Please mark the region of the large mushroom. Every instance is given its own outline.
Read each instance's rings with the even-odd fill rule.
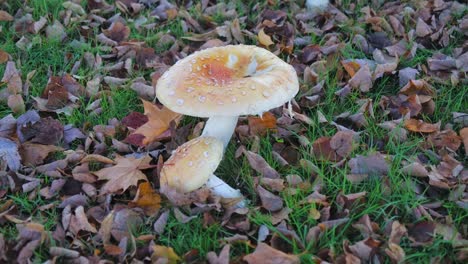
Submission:
[[[299,86],[297,76],[293,67],[282,60],[272,53],[262,48],[246,45],[230,45],[222,47],[215,47],[196,52],[179,61],[168,70],[158,81],[156,95],[160,102],[173,111],[185,115],[209,118],[202,134],[204,136],[212,136],[221,140],[226,148],[235,129],[239,115],[259,115],[273,108],[278,107],[289,101],[297,94]]]
[[[222,159],[223,153],[223,143],[214,137],[198,137],[187,142],[177,148],[163,166],[161,172],[160,182],[161,186],[166,185],[173,188],[182,193],[186,193],[196,190],[204,185],[208,188],[216,195],[225,199],[237,201],[236,207],[245,207],[245,202],[240,191],[233,188],[213,174]]]

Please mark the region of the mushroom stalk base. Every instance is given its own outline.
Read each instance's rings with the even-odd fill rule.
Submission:
[[[229,143],[238,121],[238,116],[230,116],[224,117],[210,117],[207,121],[201,136],[210,136],[215,137],[221,141],[222,141],[225,149]]]
[[[206,187],[210,189],[214,194],[223,198],[230,199],[234,199],[243,197],[240,191],[236,189],[233,188],[226,183],[222,180],[213,174],[212,174],[206,183]],[[243,200],[236,204],[236,208],[241,208],[246,206],[245,201]]]

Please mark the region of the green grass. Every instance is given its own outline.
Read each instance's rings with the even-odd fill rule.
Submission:
[[[351,33],[344,40],[348,43],[340,51],[341,57],[329,57],[326,72],[320,72],[319,79],[325,82],[320,104],[312,109],[304,109],[306,115],[314,121],[313,125],[303,125],[305,136],[311,143],[320,137],[335,135],[337,128],[329,124],[318,124],[318,110],[329,120],[344,112],[356,113],[360,107],[355,100],[366,98],[372,99],[375,118],[367,117],[369,126],[360,129],[361,135],[351,156],[371,154],[380,151],[393,156],[389,174],[383,178],[373,178],[358,184],[352,184],[346,177],[349,167],[333,167],[334,163],[317,160],[310,152],[310,147],[298,147],[299,159],[305,159],[316,165],[319,171],[317,176],[312,176],[310,172],[298,165],[282,167],[275,161],[271,152],[277,140],[273,134],[261,137],[259,154],[282,175],[295,174],[312,184],[319,178],[323,183],[321,193],[325,195],[334,211],[339,206],[336,201],[337,195],[366,192],[365,203],[355,204],[349,211],[350,221],[337,228],[327,229],[316,243],[307,243],[306,238],[309,229],[320,222],[311,217],[311,210],[321,210],[321,205],[300,203],[311,191],[299,190],[294,196],[285,192],[279,193],[286,207],[291,209],[287,223],[296,233],[305,248],[301,248],[295,241],[281,234],[271,222],[271,214],[261,210],[252,210],[247,217],[253,226],[265,225],[274,236],[279,236],[291,253],[300,255],[303,263],[308,263],[321,249],[332,248],[337,256],[342,252],[343,241],[349,240],[351,244],[363,239],[362,235],[351,225],[365,215],[378,224],[381,234],[389,221],[396,220],[406,224],[415,222],[412,210],[422,204],[436,201],[414,194],[413,185],[422,183],[425,179],[410,177],[399,172],[399,164],[403,161],[412,159],[421,152],[424,139],[420,134],[410,133],[406,142],[399,143],[391,139],[378,150],[378,143],[388,137],[388,133],[377,124],[388,119],[382,113],[379,102],[383,96],[395,95],[399,91],[398,79],[394,76],[385,76],[377,81],[367,95],[355,90],[343,100],[334,94],[342,87],[342,80],[338,80],[341,59],[373,58],[349,43],[355,33]],[[66,27],[67,38],[64,43],[56,40],[48,40],[43,34],[25,36],[32,40],[31,48],[25,52],[20,50],[14,45],[22,36],[10,30],[10,24],[2,22],[3,31],[0,37],[1,48],[13,57],[24,81],[29,72],[36,70],[26,101],[27,109],[31,108],[33,96],[40,96],[46,86],[49,74],[56,75],[69,72],[76,61],[82,58],[85,52],[102,55],[107,53],[94,37],[101,32],[98,28],[78,47],[71,44],[73,40],[79,40],[79,22]],[[56,116],[63,124],[71,124],[89,131],[96,125],[106,125],[112,117],[120,120],[133,111],[143,112],[142,104],[136,93],[125,85],[113,89],[104,85],[106,94],[89,98],[80,98],[74,111],[69,115],[60,114]],[[199,259],[203,260],[209,251],[220,252],[223,238],[233,236],[235,232],[216,224],[204,228],[202,215],[185,224],[179,223],[171,212],[164,234],[156,236],[155,243],[173,248],[179,257],[193,249],[199,250]],[[254,208],[260,202],[255,190],[254,178],[259,176],[250,166],[245,156],[234,158],[238,145],[237,140],[232,140],[216,173],[220,177],[233,186],[240,189]],[[441,120],[443,125],[452,122],[452,112],[462,112],[468,109],[467,93],[468,87],[461,85],[455,86],[432,83],[437,91],[435,113],[430,116],[423,116],[424,120],[435,123]],[[46,200],[40,197],[30,200],[27,194],[13,193],[7,196],[14,202],[20,216],[42,224],[47,232],[53,231],[55,225],[61,218],[61,210],[55,208],[39,212],[38,207],[51,203],[59,203],[58,199]],[[180,38],[187,35],[183,30],[181,17],[169,22],[160,23],[156,28],[137,30],[133,22],[129,23],[131,40],[143,41],[159,55],[167,51],[172,44],[159,44],[162,34],[171,34],[183,44],[191,43]],[[455,252],[450,242],[437,237],[431,245],[411,248],[409,239],[404,238],[401,245],[406,254],[406,263],[429,263],[433,257],[455,262]],[[448,47],[440,48],[418,49],[414,58],[400,58],[399,68],[412,67],[427,63],[427,59],[439,52],[450,55],[454,48],[460,47],[465,39],[459,33],[452,39]],[[43,16],[50,22],[59,18],[63,0],[37,0],[28,2],[33,9],[32,16],[36,20]],[[442,195],[439,200],[459,231],[466,230],[467,212]],[[246,23],[241,23],[242,30],[255,27],[258,15],[248,11],[258,2],[235,1],[233,5],[239,16],[247,16]],[[350,23],[339,27],[337,31],[342,33],[354,32],[353,25],[366,29],[368,25],[359,25],[360,10],[367,2],[358,0]],[[97,74],[105,76],[105,72],[82,67],[77,72],[78,80],[83,86]],[[244,243],[236,243],[231,250],[231,257],[238,257],[253,252],[254,248]],[[12,223],[0,226],[0,231],[8,241],[18,237],[18,231]],[[34,262],[45,262],[49,257],[47,246],[41,246],[34,255]],[[138,229],[134,231],[134,235],[154,234],[151,219]],[[97,99],[101,100],[101,112],[95,115],[87,107]],[[222,25],[226,17],[220,10],[210,18],[215,24]],[[149,79],[150,70],[140,70],[133,73],[129,78],[143,76]],[[23,5],[23,1],[9,1],[11,13]],[[5,104],[0,104],[0,118],[12,112]],[[321,37],[313,35],[311,44],[323,45],[325,39]],[[187,117],[180,124],[194,124],[201,119]],[[201,15],[195,6],[187,11],[196,19]],[[356,1],[343,0],[342,10],[348,8]],[[44,182],[42,187],[49,185],[53,179],[39,175]],[[5,64],[0,64],[0,78],[5,73]],[[259,11],[269,6],[264,2],[260,2]],[[407,20],[404,27],[413,27],[413,21]],[[87,245],[87,253],[93,254],[92,245]],[[55,153],[54,159],[63,158],[63,154]],[[255,142],[248,142],[245,148],[250,149]],[[247,236],[255,242],[257,234]],[[248,44],[257,42],[246,37]],[[278,0],[275,7],[282,5]],[[123,15],[126,19],[135,17]],[[424,195],[429,189],[423,189]],[[5,84],[0,84],[2,90]]]

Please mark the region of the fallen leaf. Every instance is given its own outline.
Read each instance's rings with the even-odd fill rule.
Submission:
[[[440,122],[436,123],[437,124],[432,124],[421,121],[423,120],[412,119],[408,119],[404,121],[404,123],[405,127],[409,130],[413,132],[428,133],[432,133],[440,130]]]
[[[297,264],[301,262],[298,257],[294,255],[290,255],[282,252],[271,247],[264,243],[259,243],[256,248],[254,252],[243,257],[243,260],[250,264],[262,263],[279,264]]]
[[[210,264],[230,264],[229,259],[230,245],[228,244],[226,244],[221,251],[218,257],[215,252],[211,252],[213,251],[207,253],[207,259],[209,263]]]
[[[127,40],[130,34],[130,28],[119,21],[114,21],[108,29],[104,30],[103,31],[104,35],[116,42],[118,43]]]
[[[1,49],[0,50],[0,64],[2,64],[8,61],[9,59],[9,54]]]
[[[357,88],[362,92],[368,92],[372,86],[373,85],[372,80],[372,75],[368,65],[366,64],[364,65],[363,65],[349,81],[348,84],[353,88]]]
[[[269,129],[276,129],[277,125],[276,124],[276,118],[273,114],[269,112],[264,112],[266,113],[263,113],[262,117],[250,116],[248,118],[249,131],[251,135],[264,135],[268,130]]]
[[[144,182],[139,185],[137,193],[133,201],[129,203],[130,207],[137,207],[142,208],[146,215],[149,216],[155,215],[159,210],[161,206],[161,199],[160,195],[155,192],[152,188],[150,182]]]
[[[162,246],[158,245],[154,245],[151,249],[153,250],[153,254],[151,255],[151,259],[152,263],[156,263],[158,259],[167,259],[165,260],[167,261],[162,263],[175,264],[182,259],[174,252],[174,250],[170,247]]]
[[[430,134],[427,139],[427,144],[432,147],[434,147],[438,149],[443,148],[448,148],[453,151],[457,151],[461,144],[461,139],[457,134],[457,133],[450,129],[442,131],[441,131],[437,133]]]
[[[358,257],[362,260],[367,262],[368,261],[376,254],[381,242],[372,238],[369,238],[362,240],[352,245],[348,246],[350,253]]]
[[[153,225],[153,228],[156,233],[157,234],[161,235],[163,233],[166,226],[167,222],[169,218],[169,211],[164,211],[155,222]]]
[[[20,146],[19,152],[23,161],[23,164],[29,166],[34,166],[42,164],[44,160],[50,153],[59,151],[63,150],[62,148],[51,145],[36,144],[34,143],[26,142]]]
[[[160,109],[155,105],[142,99],[145,111],[145,114],[148,118],[148,122],[144,124],[134,131],[131,135],[142,135],[141,141],[137,142],[139,146],[145,146],[157,140],[165,131],[169,129],[172,122],[178,123],[183,116],[179,114],[171,111],[168,108],[164,107]]]
[[[143,223],[143,219],[141,215],[136,211],[128,208],[124,208],[114,213],[114,215],[111,229],[111,233],[113,238],[120,242],[123,239],[131,237],[132,232],[139,229]]]
[[[79,231],[87,231],[93,233],[97,233],[97,229],[92,225],[89,223],[88,218],[84,211],[84,207],[80,205],[75,210],[75,215],[71,217],[70,224],[70,229],[74,234],[78,234]]]
[[[97,176],[99,180],[109,180],[101,187],[101,193],[104,194],[111,193],[115,193],[119,191],[124,191],[131,186],[136,186],[139,180],[143,180],[147,181],[146,175],[139,170],[153,167],[149,164],[152,158],[148,156],[143,156],[142,158],[138,158],[132,157],[126,158],[118,156],[115,160],[117,164],[111,167],[105,168],[93,173]]]
[[[8,166],[12,171],[16,171],[20,168],[21,164],[20,163],[21,157],[18,152],[18,148],[16,143],[13,141],[9,139],[4,138],[0,138],[0,158],[4,160]]]
[[[9,114],[0,119],[0,137],[9,137],[17,128],[17,121],[13,116],[12,114]]]
[[[313,142],[313,152],[315,157],[321,160],[335,161],[335,162],[347,157],[351,152],[353,148],[353,138],[355,133],[351,131],[339,131],[332,137],[322,137]]]
[[[64,248],[62,247],[58,247],[52,246],[54,247],[50,247],[49,250],[50,255],[58,257],[73,258],[77,258],[81,255],[80,254],[78,251]]]
[[[330,147],[335,150],[336,153],[343,158],[347,157],[351,152],[353,147],[352,144],[353,144],[354,132],[350,131],[339,131],[331,138],[330,143]]]
[[[416,36],[420,37],[424,37],[432,33],[432,31],[430,27],[420,18],[418,18],[416,28],[416,32],[415,30]]]
[[[8,12],[1,10],[0,11],[0,21],[13,21],[13,16],[11,16]]]
[[[124,125],[128,127],[136,129],[149,121],[148,118],[148,117],[141,113],[137,112],[133,112],[131,113],[122,119],[122,125]]]
[[[262,207],[263,207],[268,210],[274,212],[280,210],[283,206],[283,201],[280,196],[275,195],[268,191],[264,188],[262,186],[258,185],[257,187],[257,191],[260,197],[262,203]]]
[[[348,165],[351,169],[351,174],[346,177],[354,183],[357,183],[362,181],[368,177],[372,175],[378,176],[387,175],[389,171],[389,165],[385,159],[380,153],[376,153],[368,156],[367,157],[359,155],[349,160]]]
[[[385,253],[392,259],[394,263],[402,263],[405,259],[406,254],[405,253],[403,249],[397,244],[393,243],[390,242],[387,249],[385,249]]]
[[[333,149],[332,149],[330,144],[331,138],[329,137],[321,137],[319,138],[313,142],[312,147],[313,153],[316,158],[320,160],[337,161],[340,159]]]
[[[8,104],[7,102],[8,107],[12,110],[12,112],[16,114],[20,114],[25,112],[25,104],[23,99],[21,95],[19,94],[13,94],[8,97]]]
[[[341,63],[348,74],[353,78],[357,71],[358,72],[361,67],[360,64],[353,60],[343,60],[345,61],[341,61]]]
[[[468,127],[464,127],[466,128],[461,129],[459,133],[461,138],[462,138],[465,150],[465,153],[468,157]]]
[[[243,151],[246,156],[248,160],[251,167],[256,171],[262,174],[263,178],[264,177],[275,179],[280,178],[280,177],[279,173],[275,170],[259,155],[253,152],[249,151]]]
[[[400,87],[407,85],[410,80],[414,80],[416,79],[416,75],[420,72],[416,69],[408,67],[405,68],[400,70],[399,71],[399,83]]]
[[[435,229],[436,227],[435,223],[427,221],[423,221],[416,224],[410,227],[408,227],[408,236],[411,241],[421,243],[427,243],[432,241],[435,233]]]
[[[8,61],[5,69],[4,74],[1,80],[1,82],[7,83],[7,90],[9,95],[23,94],[22,93],[22,83],[21,76],[19,72],[16,68],[15,63],[14,61]]]
[[[274,44],[274,43],[269,35],[268,35],[264,32],[263,28],[260,30],[258,34],[258,39],[261,45],[267,47]]]
[[[413,162],[405,166],[401,169],[402,172],[409,175],[419,177],[427,177],[429,173],[428,171],[421,163],[417,162]]]
[[[31,125],[27,125],[20,128],[25,140],[31,140],[32,143],[36,143],[48,145],[57,145],[62,142],[63,137],[64,129],[62,124],[57,120],[51,118],[50,116],[46,118],[42,118],[38,121]]]

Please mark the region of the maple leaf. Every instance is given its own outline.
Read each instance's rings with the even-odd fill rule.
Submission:
[[[169,129],[171,121],[174,121],[177,125],[183,115],[173,112],[166,107],[160,108],[148,101],[142,100],[145,109],[144,114],[148,117],[148,121],[133,132],[129,137],[139,135],[144,136],[136,142],[131,142],[141,146],[145,146],[157,140],[165,131]]]
[[[101,194],[114,193],[120,190],[124,191],[131,186],[136,186],[139,180],[143,180],[147,181],[146,175],[139,170],[153,167],[152,165],[148,165],[152,158],[148,155],[138,159],[134,157],[127,158],[119,156],[115,158],[116,165],[111,167],[105,168],[93,173],[97,176],[99,180],[108,180],[101,189]]]

